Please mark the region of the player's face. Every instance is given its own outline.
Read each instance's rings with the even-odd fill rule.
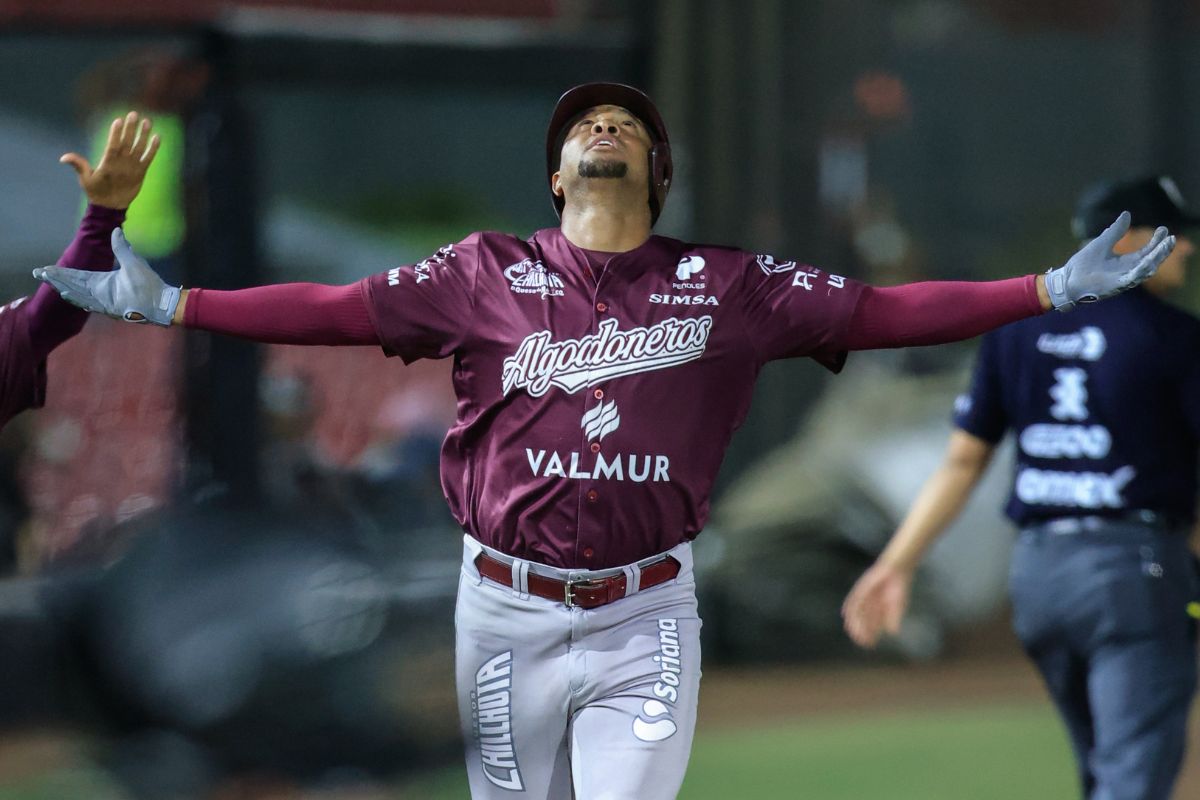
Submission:
[[[592,108],[580,115],[568,128],[562,147],[559,172],[554,176],[553,188],[556,193],[563,194],[568,192],[581,181],[600,180],[619,180],[638,187],[648,187],[648,153],[652,143],[648,132],[640,120],[621,106],[606,105]]]

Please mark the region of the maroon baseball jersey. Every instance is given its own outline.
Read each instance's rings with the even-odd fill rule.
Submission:
[[[810,355],[836,372],[845,360],[844,336],[863,285],[798,263],[723,247],[696,245],[654,235],[633,251],[613,255],[595,277],[585,254],[555,228],[540,231],[527,241],[500,233],[476,233],[419,263],[372,276],[363,283],[365,299],[385,351],[406,361],[453,356],[458,410],[442,450],[441,479],[453,515],[469,534],[504,553],[558,567],[594,569],[632,563],[694,537],[707,522],[710,491],[731,436],[745,418],[757,374],[767,360]]]
[[[44,403],[46,384],[46,361],[35,355],[29,332],[27,316],[17,311],[29,298],[21,298],[0,307],[0,428],[24,409],[39,407]]]

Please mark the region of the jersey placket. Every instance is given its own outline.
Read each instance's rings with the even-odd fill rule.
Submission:
[[[601,510],[613,500],[601,491],[594,475],[596,459],[603,451],[605,408],[613,402],[607,384],[591,385],[590,374],[581,410],[582,423],[580,429],[580,453],[593,477],[580,481],[576,533],[576,561],[585,569],[596,562],[596,547],[602,534],[600,518],[608,516]],[[588,330],[591,335],[598,335],[600,324],[613,315],[607,299],[613,282],[610,268],[617,256],[608,259],[596,277],[591,296],[591,323]],[[610,487],[607,492],[615,491]]]

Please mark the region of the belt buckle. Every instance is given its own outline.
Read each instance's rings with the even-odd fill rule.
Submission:
[[[564,581],[564,605],[569,608],[576,607],[574,592],[574,587],[581,586],[589,587],[602,585],[604,579],[587,579],[583,580],[568,580]]]

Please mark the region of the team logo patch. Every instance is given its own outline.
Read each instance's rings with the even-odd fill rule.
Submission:
[[[620,421],[620,414],[614,400],[607,403],[602,403],[585,413],[582,418],[581,424],[588,441],[599,441],[619,427]]]
[[[504,275],[511,285],[511,291],[518,294],[535,294],[543,298],[564,296],[564,283],[560,275],[548,270],[540,260],[525,259],[502,270]]]
[[[686,281],[695,275],[703,271],[706,265],[705,258],[698,256],[684,256],[678,263],[675,274],[678,281]]]
[[[553,384],[571,394],[587,386],[623,376],[671,367],[698,359],[704,354],[713,323],[712,316],[693,318],[668,318],[650,326],[621,331],[617,320],[608,319],[600,323],[597,332],[577,339],[553,340],[551,332],[545,329],[526,336],[513,355],[504,359],[502,370],[503,394],[523,388],[536,398],[544,395]]]
[[[774,256],[767,254],[759,254],[756,260],[761,271],[766,275],[779,274],[793,271],[796,267],[796,261],[777,261]]]
[[[706,288],[705,277],[701,275],[706,265],[705,258],[698,256],[684,256],[678,263],[675,273],[676,281],[671,284],[676,289],[686,289],[701,290]]]
[[[643,704],[642,712],[633,720],[633,734],[639,739],[646,742],[659,742],[671,737],[677,732],[677,725],[670,717],[670,711],[665,704],[657,700],[646,700]]]

